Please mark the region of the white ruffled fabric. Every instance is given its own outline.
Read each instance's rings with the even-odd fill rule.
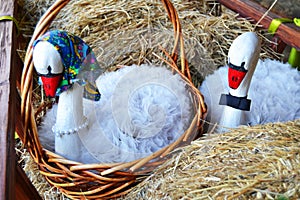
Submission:
[[[244,124],[254,125],[272,122],[283,122],[298,119],[300,118],[300,73],[297,69],[293,68],[288,64],[286,64],[273,60],[267,59],[263,61],[259,60],[255,71],[253,75],[248,94],[248,98],[251,99],[251,107],[250,111],[246,111],[246,120]],[[219,105],[219,100],[222,93],[228,93],[229,89],[228,82],[228,67],[221,67],[211,75],[207,76],[205,80],[199,88],[199,89],[204,96],[205,101],[208,107],[207,121],[213,124],[219,123],[221,118],[224,106]],[[213,125],[208,129],[212,128]]]
[[[120,70],[103,74],[96,81],[97,86],[101,94],[101,99],[98,103],[84,99],[83,104],[85,115],[89,120],[88,133],[77,132],[86,150],[80,161],[86,163],[99,162],[103,163],[120,162],[128,162],[151,154],[175,141],[186,130],[190,123],[194,113],[190,94],[186,87],[186,84],[178,74],[173,75],[171,71],[164,67],[155,67],[147,65],[133,66],[121,68]],[[53,151],[54,137],[51,129],[55,122],[56,112],[55,107],[45,115],[42,125],[39,128],[40,139],[43,146],[48,149]]]

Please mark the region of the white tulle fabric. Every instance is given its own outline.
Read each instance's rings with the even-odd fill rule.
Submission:
[[[288,64],[286,64],[273,60],[267,59],[263,61],[260,59],[253,75],[248,94],[248,98],[252,101],[250,111],[245,111],[246,117],[242,125],[252,125],[263,124],[271,122],[283,122],[298,119],[300,118],[300,72]],[[205,101],[208,107],[208,114],[206,119],[212,124],[208,130],[209,132],[215,124],[220,122],[224,106],[219,105],[219,101],[221,93],[228,93],[229,89],[228,82],[228,67],[221,67],[211,75],[207,76],[205,80],[199,88],[205,99]]]
[[[81,156],[78,156],[78,161],[86,163],[96,163],[127,162],[144,157],[168,145],[176,140],[186,130],[190,123],[194,112],[192,106],[190,93],[179,75],[173,75],[171,71],[164,67],[155,67],[147,65],[133,66],[121,68],[120,70],[103,74],[97,79],[96,83],[101,95],[101,99],[98,103],[84,99],[83,104],[84,115],[87,117],[88,123],[87,131],[79,130],[77,133],[80,139],[82,147],[74,146],[65,148],[82,148]],[[44,147],[50,150],[54,151],[54,134],[51,130],[56,118],[56,108],[55,107],[47,113],[39,129],[40,139]],[[67,140],[69,135],[65,135],[60,138]],[[65,113],[57,113],[58,116]]]

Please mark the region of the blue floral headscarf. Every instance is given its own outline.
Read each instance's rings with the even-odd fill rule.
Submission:
[[[46,41],[52,44],[59,53],[62,59],[62,62],[64,66],[64,71],[62,80],[56,92],[57,96],[63,92],[71,88],[73,83],[78,81],[81,84],[85,85],[84,97],[98,101],[100,98],[100,94],[95,85],[95,81],[98,76],[104,71],[100,68],[94,53],[90,47],[80,38],[74,35],[61,30],[53,30],[46,33],[34,42],[33,47],[40,41]]]

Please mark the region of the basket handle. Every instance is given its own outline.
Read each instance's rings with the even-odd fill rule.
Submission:
[[[30,148],[30,153],[35,159],[40,160],[40,155],[42,155],[42,147],[38,138],[37,127],[31,102],[32,85],[33,81],[33,62],[32,58],[33,50],[32,46],[34,41],[44,34],[48,29],[51,23],[63,7],[71,1],[69,0],[57,0],[46,12],[41,18],[39,22],[37,23],[36,28],[30,41],[27,49],[24,64],[21,81],[21,116],[24,126],[25,133],[19,135],[24,145],[35,146],[35,148]],[[163,49],[162,49],[168,58],[169,58],[170,62],[166,61],[171,67],[177,71],[186,79],[191,80],[191,76],[189,70],[188,64],[185,55],[184,46],[184,42],[181,29],[180,21],[176,10],[170,0],[161,0],[162,3],[173,25],[174,33],[174,46],[171,54],[169,54]],[[180,57],[181,65],[180,70],[176,63],[178,58],[178,50],[180,53]],[[31,129],[28,128],[31,126]]]

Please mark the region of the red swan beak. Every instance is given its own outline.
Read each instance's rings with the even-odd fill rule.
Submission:
[[[231,68],[230,66],[228,69],[228,77],[229,87],[233,89],[237,89],[244,78],[247,72],[243,70],[243,71]]]
[[[43,83],[43,88],[44,86],[45,93],[47,97],[51,97],[51,98],[55,97],[56,91],[60,83],[63,76],[62,74],[57,74],[59,75],[49,76],[41,76],[41,79]]]

